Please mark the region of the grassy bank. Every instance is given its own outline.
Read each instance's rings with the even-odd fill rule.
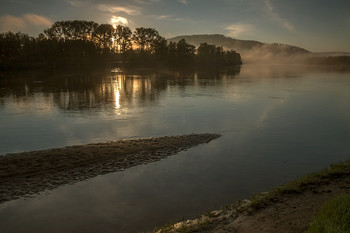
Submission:
[[[307,233],[346,233],[350,231],[350,194],[344,194],[339,196],[338,196],[325,204],[321,210],[318,214],[317,218],[310,224],[310,227]]]
[[[303,226],[295,230],[291,228],[291,232],[304,232],[309,228],[310,222],[315,216],[325,201],[345,192],[350,193],[349,179],[350,171],[350,159],[349,161],[333,164],[329,167],[318,172],[312,173],[277,187],[270,191],[255,195],[248,200],[240,200],[231,205],[226,206],[221,209],[205,214],[194,220],[188,220],[171,225],[165,226],[154,231],[158,233],[173,232],[221,232],[234,232],[246,232],[255,232],[253,226],[244,226],[243,219],[248,219],[250,225],[256,225],[257,232],[286,232],[282,230],[271,231],[258,225],[262,223],[259,219],[266,218],[265,222],[271,221],[273,223],[278,221],[283,222],[283,215],[277,211],[281,205],[288,206],[284,208],[284,212],[289,212],[288,217],[297,209],[301,209],[310,203],[311,207],[309,208],[311,213],[305,213],[309,210],[300,211],[304,214],[296,214],[293,220],[297,225],[304,221]],[[321,210],[319,219],[310,225],[319,227],[328,214],[327,210]],[[335,204],[339,206],[338,202],[329,204],[325,209],[334,209]],[[272,208],[276,208],[276,215],[271,215]],[[303,199],[303,202],[298,202],[298,199]],[[259,218],[255,218],[254,215],[259,215]],[[264,217],[264,211],[268,212]],[[310,233],[316,232],[310,229]],[[251,229],[249,230],[238,230],[240,229]],[[333,232],[331,231],[321,231],[324,232]]]

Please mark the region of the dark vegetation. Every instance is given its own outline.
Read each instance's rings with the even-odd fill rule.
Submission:
[[[40,67],[57,68],[70,66],[74,67],[106,64],[111,65],[127,65],[150,66],[158,65],[163,66],[197,66],[209,64],[213,66],[232,65],[241,65],[241,59],[240,54],[232,50],[224,51],[222,47],[219,47],[205,43],[199,45],[198,49],[193,45],[187,43],[185,39],[174,42],[168,41],[163,37],[153,28],[136,28],[133,33],[128,27],[119,25],[115,26],[108,24],[100,24],[90,21],[83,21],[75,20],[73,21],[64,21],[56,22],[37,37],[33,37],[20,32],[16,33],[10,32],[0,34],[0,70],[7,70],[25,68],[36,68]]]
[[[255,63],[264,64],[268,63],[277,64],[302,64],[322,66],[331,66],[348,70],[350,67],[350,54],[348,53],[337,52],[333,53],[313,53],[305,49],[299,47],[286,44],[274,43],[269,44],[251,40],[241,40],[218,34],[204,34],[202,35],[189,35],[179,36],[168,39],[168,41],[177,42],[184,39],[189,43],[198,46],[203,43],[214,44],[227,50],[233,49],[240,53],[246,63]]]
[[[278,54],[286,56],[291,55],[303,55],[310,54],[309,51],[302,48],[290,45],[284,44],[275,43],[269,44],[251,40],[242,40],[236,39],[222,35],[218,34],[207,35],[206,34],[202,35],[188,35],[175,37],[168,40],[176,42],[183,39],[196,46],[199,46],[200,44],[205,42],[210,44],[214,44],[222,47],[228,49],[234,49],[240,52],[240,53],[257,50],[261,51],[264,53],[270,53],[278,55]]]
[[[330,56],[326,57],[312,57],[307,59],[307,63],[311,65],[322,65],[335,66],[339,66],[350,67],[350,56]]]

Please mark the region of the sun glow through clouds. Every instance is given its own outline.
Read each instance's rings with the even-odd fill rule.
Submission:
[[[117,16],[113,16],[110,18],[110,22],[115,29],[116,29],[117,25],[122,25],[127,26],[129,23],[128,19],[127,19],[123,17]]]

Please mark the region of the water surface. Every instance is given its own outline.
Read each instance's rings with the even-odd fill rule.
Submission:
[[[244,65],[241,69],[222,72],[131,72],[114,74],[101,72],[92,74],[76,73],[33,72],[10,74],[0,80],[0,154],[127,138],[199,133],[222,133],[221,138],[154,163],[134,167],[121,172],[112,173],[43,193],[31,198],[10,201],[0,205],[0,232],[133,232],[149,230],[156,226],[189,217],[251,195],[256,192],[266,191],[276,185],[350,157],[350,73],[296,66],[262,66]]]

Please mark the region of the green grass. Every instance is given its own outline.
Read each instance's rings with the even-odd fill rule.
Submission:
[[[334,198],[325,204],[314,221],[311,223],[307,233],[350,233],[350,194],[342,195]]]
[[[300,194],[308,190],[311,191],[316,190],[317,187],[323,185],[330,183],[333,180],[346,176],[350,176],[350,160],[346,161],[335,164],[330,165],[330,167],[314,173],[309,174],[303,177],[299,178],[275,188],[268,192],[262,193],[252,196],[248,205],[242,205],[242,201],[238,201],[231,205],[222,208],[223,212],[235,209],[239,212],[245,211],[251,209],[258,209],[269,205],[273,202],[276,202],[281,196],[291,194]],[[215,224],[215,217],[211,213],[206,215],[210,219],[207,221],[200,221],[196,224],[188,226],[189,225],[183,225],[175,230],[173,225],[168,225],[157,230],[161,233],[170,232],[198,232],[203,229],[208,228],[213,224]],[[332,233],[338,231],[321,231],[318,233]],[[350,228],[346,231],[339,231],[339,233],[347,232],[350,233]],[[310,232],[308,233],[313,233],[318,231]],[[350,209],[350,205],[348,205],[349,210]]]
[[[340,178],[346,176],[350,175],[350,160],[346,161],[335,164],[330,165],[330,167],[317,172],[308,174],[300,178],[298,178],[282,185],[273,189],[267,193],[263,194],[258,194],[252,197],[251,200],[252,201],[250,207],[259,208],[267,205],[275,199],[282,195],[287,194],[300,194],[307,190],[313,191],[316,187],[327,184],[332,180]]]

